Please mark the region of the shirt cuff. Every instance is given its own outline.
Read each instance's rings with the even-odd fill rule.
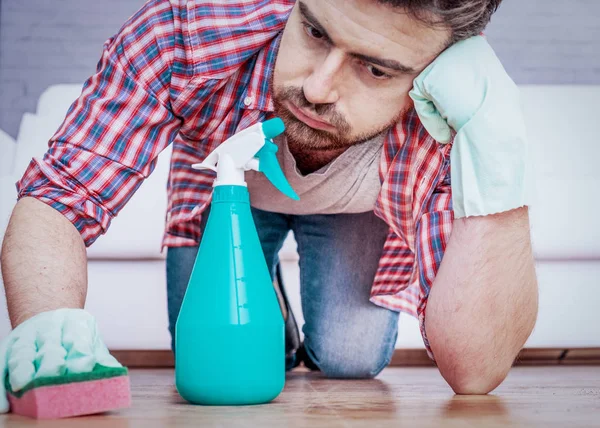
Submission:
[[[52,207],[65,216],[77,229],[81,235],[87,248],[102,234],[105,233],[109,226],[112,218],[107,210],[93,200],[87,192],[68,180],[42,161],[33,158],[23,177],[16,184],[19,200],[25,197],[32,197]]]
[[[529,156],[529,149],[525,139],[515,133],[505,140],[497,140],[492,136],[481,135],[468,124],[456,134],[450,156],[451,174],[452,204],[455,218],[490,215],[530,205],[532,197],[532,167]]]

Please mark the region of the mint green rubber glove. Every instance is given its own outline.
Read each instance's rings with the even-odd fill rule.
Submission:
[[[2,374],[0,385],[0,413],[6,413],[9,409],[4,382],[7,375],[12,390],[16,392],[36,378],[63,375],[71,373],[82,373],[91,371],[97,363],[109,367],[122,367],[111,354],[100,337],[95,318],[83,309],[60,309],[41,313],[27,320],[15,328],[0,344],[0,370]]]
[[[530,171],[526,133],[518,88],[508,75],[491,47],[483,36],[475,36],[451,46],[439,55],[415,80],[413,89],[409,93],[421,122],[431,136],[440,143],[449,143],[452,139],[453,131],[456,132],[451,153],[451,180],[453,196],[453,207],[456,218],[477,215],[487,215],[527,205],[530,191]]]

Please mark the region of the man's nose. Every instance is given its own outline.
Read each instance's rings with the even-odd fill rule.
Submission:
[[[344,59],[342,52],[332,48],[323,59],[315,65],[313,71],[304,82],[303,87],[303,91],[307,101],[313,104],[332,104],[339,100],[339,95],[337,87],[337,82],[339,78]]]

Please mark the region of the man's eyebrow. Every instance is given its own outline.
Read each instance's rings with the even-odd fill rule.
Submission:
[[[332,41],[330,37],[326,31],[316,18],[308,8],[305,3],[299,1],[299,9],[302,15],[314,28],[320,32],[327,41],[331,43]]]
[[[363,61],[386,68],[390,69],[406,74],[414,74],[418,72],[411,67],[404,65],[399,62],[395,60],[387,59],[383,59],[362,54],[352,53],[350,55]]]
[[[414,74],[418,72],[411,67],[402,64],[395,60],[378,58],[368,55],[356,53],[351,53],[350,55],[365,62],[366,62],[396,71],[405,74]],[[313,27],[322,34],[324,39],[326,39],[328,43],[334,44],[330,36],[304,2],[300,1],[299,4],[299,10],[302,15],[309,23]]]

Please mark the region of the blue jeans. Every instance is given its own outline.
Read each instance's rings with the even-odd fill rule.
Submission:
[[[252,208],[253,215],[266,260],[274,275],[279,260],[278,254],[289,231],[293,231],[298,245],[302,310],[306,321],[303,327],[305,352],[314,364],[327,376],[337,378],[373,378],[389,364],[394,350],[397,334],[398,313],[377,306],[369,302],[371,288],[388,231],[388,226],[373,213],[322,215],[289,215],[267,212]],[[197,247],[168,248],[167,261],[167,289],[170,332],[174,349],[175,324],[197,252]],[[207,211],[203,217],[204,222],[208,216]]]

